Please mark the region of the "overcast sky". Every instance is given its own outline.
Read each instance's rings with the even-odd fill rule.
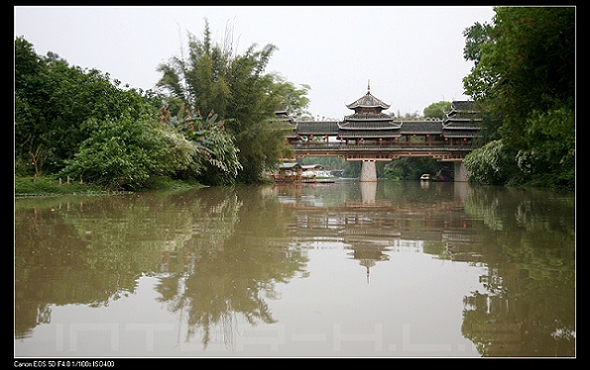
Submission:
[[[136,88],[152,89],[161,76],[155,69],[159,64],[180,53],[181,45],[187,50],[187,31],[202,39],[204,18],[208,19],[214,41],[223,42],[228,26],[239,54],[254,43],[261,46],[272,44],[278,47],[267,66],[267,72],[276,71],[296,85],[307,84],[311,86],[309,111],[316,117],[340,119],[351,112],[345,106],[366,93],[369,78],[373,95],[391,105],[389,113],[422,113],[424,108],[434,102],[469,99],[463,93],[462,78],[468,74],[473,64],[463,59],[464,37],[462,31],[476,22],[491,22],[495,13],[491,6],[479,7],[396,7],[356,7],[344,6],[310,7],[223,6],[159,7],[14,7],[14,36],[22,36],[34,45],[36,53],[44,56],[49,51],[56,53],[71,65],[98,69]]]

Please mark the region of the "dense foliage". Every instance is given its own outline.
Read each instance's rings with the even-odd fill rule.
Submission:
[[[125,111],[134,120],[157,108],[157,101],[150,92],[119,88],[120,80],[111,81],[109,75],[95,69],[87,70],[70,66],[56,54],[51,52],[45,57],[37,56],[32,45],[21,36],[15,40],[15,163],[16,172],[25,174],[35,171],[38,175],[44,170],[53,174],[63,168],[66,160],[73,158],[83,140],[89,136],[88,126],[84,126],[83,122],[92,118],[103,121],[107,117],[120,117]]]
[[[205,183],[212,184],[234,184],[238,172],[243,168],[238,158],[239,150],[236,146],[234,137],[225,130],[224,122],[217,120],[218,114],[211,114],[204,119],[199,113],[192,113],[187,107],[183,106],[184,117],[180,119],[180,114],[175,117],[170,117],[170,112],[163,106],[161,110],[160,122],[168,124],[175,132],[181,133],[185,139],[191,142],[193,150],[192,159],[187,166],[176,174],[181,178],[196,178]]]
[[[465,161],[465,165],[471,172],[470,179],[480,183],[495,184],[505,184],[517,171],[517,167],[514,160],[516,153],[505,146],[507,145],[500,140],[495,140],[476,150],[466,157]]]
[[[242,168],[237,174],[237,180],[241,182],[253,182],[258,181],[263,170],[273,168],[282,157],[291,157],[291,151],[284,138],[290,127],[275,119],[275,111],[285,109],[297,117],[304,114],[309,101],[305,95],[310,87],[303,85],[300,89],[277,74],[263,73],[276,46],[268,44],[259,50],[255,44],[251,46],[241,55],[234,52],[230,35],[227,35],[223,44],[213,43],[207,21],[202,41],[189,33],[188,56],[172,57],[168,63],[161,64],[157,70],[163,74],[157,85],[166,96],[171,111],[186,109],[204,114],[218,114],[221,120],[225,120],[224,129],[235,138],[235,144],[239,150],[238,158]]]
[[[463,31],[466,38],[464,58],[475,63],[470,74],[464,78],[464,86],[467,94],[471,96],[484,111],[484,138],[494,149],[484,147],[472,153],[466,163],[467,169],[477,174],[476,179],[485,183],[532,183],[540,185],[573,188],[575,181],[575,7],[497,7],[492,25],[477,23]],[[503,170],[504,174],[498,177],[493,171],[481,171],[499,156],[507,159],[508,163]]]
[[[432,176],[436,175],[441,169],[447,165],[442,162],[438,162],[434,159],[429,157],[402,157],[386,164],[384,171],[384,174],[387,178],[395,180],[418,180],[422,174],[428,173]]]
[[[424,108],[424,118],[437,118],[442,120],[446,117],[446,113],[450,111],[452,102],[446,101],[438,101],[440,102],[430,104],[428,107]]]
[[[190,37],[188,59],[172,58],[170,63],[157,66],[163,75],[157,86],[161,89],[160,93],[120,86],[121,82],[95,69],[83,69],[69,64],[51,51],[44,57],[36,54],[32,44],[22,37],[15,38],[15,174],[19,176],[47,175],[68,176],[111,189],[139,189],[151,187],[158,178],[180,179],[209,184],[226,184],[258,181],[263,170],[273,166],[282,157],[291,156],[284,139],[286,126],[273,115],[277,109],[286,109],[298,116],[308,114],[305,109],[309,102],[306,96],[309,86],[296,87],[278,74],[265,74],[264,69],[275,47],[269,45],[258,51],[254,44],[242,55],[235,54],[229,45],[213,45],[207,24],[203,41]]]
[[[69,164],[63,169],[61,173],[72,175],[83,174],[85,180],[97,184],[113,189],[125,188],[130,189],[142,188],[147,186],[151,177],[158,175],[174,175],[176,171],[184,170],[190,165],[194,149],[188,141],[182,139],[179,134],[162,126],[147,117],[134,120],[129,112],[125,112],[118,118],[107,117],[103,120],[99,120],[93,117],[83,122],[83,126],[91,135],[82,142],[78,151],[72,160],[65,161]]]

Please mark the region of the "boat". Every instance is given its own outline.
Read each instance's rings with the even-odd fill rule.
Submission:
[[[278,171],[265,175],[278,183],[335,183],[338,177],[332,176],[328,171],[321,171],[322,167],[321,165],[305,165],[303,166],[296,162],[289,162],[285,163],[281,163],[278,168]]]
[[[430,174],[422,174],[420,178],[421,181],[430,181],[431,179]]]
[[[444,168],[440,170],[439,170],[435,176],[430,179],[431,181],[436,182],[453,182],[454,180],[452,173],[448,168]]]

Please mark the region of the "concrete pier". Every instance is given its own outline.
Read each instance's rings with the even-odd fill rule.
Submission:
[[[468,181],[470,176],[470,172],[466,169],[463,161],[455,161],[454,164],[454,181],[464,182]]]
[[[377,182],[376,165],[375,160],[362,160],[361,165],[361,171],[359,180],[362,182]]]

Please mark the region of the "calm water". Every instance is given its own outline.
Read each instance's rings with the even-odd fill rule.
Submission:
[[[480,187],[459,183],[378,182],[361,185],[358,181],[296,186],[218,188],[105,196],[75,196],[15,200],[14,356],[102,357],[133,356],[182,357],[207,356],[399,356],[403,357],[575,356],[575,197],[571,192]]]

